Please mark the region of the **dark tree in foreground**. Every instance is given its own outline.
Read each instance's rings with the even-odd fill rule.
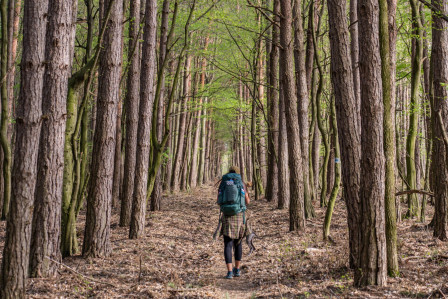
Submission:
[[[24,4],[23,39],[23,48],[20,91],[16,115],[16,129],[15,160],[13,165],[12,198],[7,224],[5,244],[3,253],[0,292],[0,298],[25,298],[25,285],[28,272],[30,242],[31,238],[31,225],[34,200],[34,193],[37,175],[37,163],[42,111],[41,109],[44,63],[45,39],[47,20],[48,1],[25,0]]]
[[[383,114],[381,64],[379,37],[379,9],[378,2],[374,0],[359,0],[358,7],[360,58],[361,102],[361,149],[362,153],[361,162],[360,198],[361,202],[360,227],[362,232],[361,237],[359,264],[355,272],[355,285],[361,286],[366,285],[386,285],[387,258],[386,247],[384,202],[385,188],[385,165],[383,141]]]
[[[121,1],[113,0],[105,0],[104,5],[105,9],[112,5],[110,17],[104,37],[104,47],[100,56],[98,91],[96,121],[92,155],[91,174],[91,180],[87,198],[86,226],[84,235],[83,252],[84,257],[106,257],[111,253],[110,242],[110,223],[113,181],[117,110],[119,97],[119,87],[121,72],[122,51],[121,42],[122,36],[123,6]]]

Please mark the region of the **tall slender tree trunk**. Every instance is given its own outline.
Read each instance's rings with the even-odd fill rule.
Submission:
[[[136,239],[144,235],[147,195],[147,190],[149,162],[151,131],[151,126],[153,114],[155,70],[156,66],[156,53],[155,49],[156,45],[157,15],[157,0],[146,0],[146,7],[142,54],[141,67],[140,93],[139,116],[139,121],[137,135],[137,145],[136,164],[131,221],[129,234],[129,238]]]
[[[413,38],[415,45],[411,66],[411,98],[409,120],[409,128],[406,143],[406,161],[407,179],[410,189],[417,189],[416,163],[416,142],[418,130],[419,102],[419,96],[420,82],[422,70],[423,46],[423,31],[420,14],[418,0],[410,0],[412,15]],[[412,218],[413,217],[418,216],[420,208],[416,194],[408,194],[408,216]]]
[[[83,252],[84,257],[102,257],[109,256],[111,252],[110,241],[110,223],[114,165],[115,143],[120,141],[116,141],[116,122],[119,97],[119,86],[121,75],[122,49],[122,38],[123,7],[122,2],[115,0],[104,0],[105,7],[113,5],[104,38],[104,47],[100,56],[96,123],[93,144],[90,185],[87,198],[86,226],[84,235]]]
[[[164,61],[165,61],[167,53],[168,31],[168,20],[170,4],[170,0],[163,0],[160,33],[159,64],[159,69],[165,65]],[[158,84],[161,84],[159,107],[158,111],[156,131],[158,142],[162,142],[164,128],[163,123],[164,125],[164,104],[166,91],[165,84],[165,72],[160,72],[161,76],[157,79],[159,80]],[[162,194],[162,186],[161,169],[159,169],[157,173],[155,181],[153,190],[151,195],[151,199],[150,210],[155,211],[160,210],[161,206]]]
[[[395,155],[396,151],[395,144],[395,106],[392,85],[395,80],[392,76],[391,67],[391,56],[389,26],[389,19],[388,4],[387,0],[379,0],[379,14],[380,20],[379,24],[380,36],[381,66],[382,84],[383,90],[382,94],[384,107],[384,153],[386,161],[385,186],[385,209],[386,231],[387,261],[387,268],[389,276],[395,277],[399,275],[398,265],[397,242],[396,208],[395,205]]]
[[[125,99],[126,127],[125,155],[123,180],[123,190],[121,196],[120,226],[124,227],[129,226],[131,213],[135,174],[136,162],[137,139],[139,104],[140,70],[140,62],[141,62],[139,37],[141,4],[141,0],[135,0],[130,3],[129,41],[128,48],[132,49],[136,46],[136,50],[129,60],[130,64],[127,82],[127,93]]]
[[[352,64],[350,60],[350,43],[348,27],[345,20],[346,12],[346,0],[329,0],[328,5],[330,46],[331,50],[331,76],[335,97],[336,112],[338,127],[338,133],[340,137],[341,155],[341,162],[344,166],[342,169],[342,178],[344,190],[344,197],[347,207],[349,235],[349,243],[350,253],[349,258],[351,269],[357,269],[359,264],[359,252],[361,247],[360,210],[359,188],[360,184],[361,132],[358,110],[358,102],[355,96],[352,68]]]
[[[42,112],[42,95],[44,64],[45,41],[47,21],[48,0],[34,1],[24,0],[23,35],[23,48],[20,91],[16,119],[16,128],[15,159],[12,172],[12,198],[7,222],[5,243],[3,252],[0,294],[0,298],[25,298],[26,278],[28,274],[30,239],[31,241],[31,230],[32,212],[34,201],[34,193],[37,175],[37,163]]]
[[[360,56],[361,106],[362,127],[361,132],[361,149],[362,153],[361,162],[360,196],[361,200],[361,247],[359,263],[359,268],[355,269],[355,285],[385,285],[387,274],[387,258],[385,228],[385,211],[384,206],[385,184],[385,166],[383,136],[383,113],[380,48],[379,39],[379,9],[378,2],[373,0],[359,0],[358,5],[359,34]]]
[[[181,175],[182,161],[184,157],[185,147],[185,142],[186,134],[188,134],[188,130],[186,130],[187,122],[188,110],[187,112],[188,107],[187,104],[190,96],[191,86],[191,55],[187,55],[185,62],[184,73],[184,88],[183,95],[181,101],[179,127],[178,136],[177,147],[174,160],[171,181],[171,191],[178,191],[180,184],[181,179]]]
[[[42,104],[43,119],[40,137],[40,142],[38,158],[38,168],[32,228],[30,259],[30,273],[32,277],[40,277],[55,276],[59,265],[50,260],[61,260],[60,239],[62,192],[62,180],[64,164],[64,144],[66,120],[66,105],[68,86],[68,79],[71,67],[71,58],[74,39],[70,38],[74,29],[72,10],[77,8],[72,0],[50,0],[48,14],[49,18],[47,28],[45,58],[47,62],[44,77]]]
[[[285,111],[287,127],[288,145],[288,152],[290,171],[290,205],[289,209],[290,213],[290,231],[305,231],[305,225],[304,201],[303,192],[303,177],[301,153],[299,120],[298,119],[297,100],[294,73],[293,46],[292,41],[292,10],[290,0],[280,0],[281,11],[282,17],[280,21],[280,41],[282,48],[280,52],[280,72],[283,73],[283,89],[285,105]]]
[[[302,160],[304,189],[304,194],[305,214],[306,218],[313,218],[315,215],[311,200],[311,196],[309,176],[309,126],[308,113],[309,101],[307,84],[304,37],[304,33],[301,16],[301,1],[297,0],[294,0],[293,12],[294,38],[294,57],[295,65],[296,83],[298,103],[298,117],[300,132],[300,139]],[[311,15],[310,17],[313,18],[310,23],[313,23],[314,19]],[[314,8],[314,3],[309,4]],[[313,15],[315,10],[310,10]]]
[[[439,117],[439,121],[433,120],[434,125],[433,130],[434,134],[433,155],[433,163],[438,166],[433,168],[434,187],[435,199],[434,232],[434,237],[443,240],[447,240],[448,236],[447,232],[448,226],[447,210],[448,182],[448,165],[447,161],[448,145],[443,143],[444,137],[443,130],[447,131],[448,109],[448,104],[446,100],[448,97],[448,90],[445,85],[448,84],[448,23],[442,19],[438,14],[433,14],[432,46],[433,72],[434,97],[433,112],[432,114],[434,118]],[[439,9],[440,12],[446,15],[448,12],[448,0],[433,0],[432,4]],[[440,166],[445,165],[445,167]]]
[[[277,198],[278,200],[279,184],[278,174],[279,146],[278,140],[279,138],[279,102],[278,81],[279,49],[278,45],[279,43],[279,30],[277,26],[273,26],[272,31],[272,43],[269,61],[269,86],[268,91],[269,95],[268,100],[268,169],[267,174],[266,197],[267,201],[273,201]],[[279,10],[279,1],[274,0],[274,18],[275,22],[279,23],[279,18],[278,14]]]
[[[9,39],[8,24],[12,21],[8,19],[8,0],[2,0],[0,3],[1,31],[1,62],[0,73],[2,78],[0,85],[1,110],[0,133],[0,141],[2,149],[2,156],[3,160],[1,165],[3,171],[2,175],[3,183],[3,206],[1,218],[5,220],[9,212],[10,199],[11,195],[11,169],[12,157],[10,140],[8,134],[10,118],[10,106],[9,101],[11,100],[8,95],[8,68],[10,64],[9,61],[10,57],[8,44],[10,43]]]

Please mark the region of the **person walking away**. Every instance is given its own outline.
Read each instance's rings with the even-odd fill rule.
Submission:
[[[247,188],[242,181],[239,169],[237,166],[231,166],[228,173],[223,176],[218,191],[218,197],[217,202],[220,206],[222,217],[222,221],[221,234],[224,238],[224,254],[227,270],[227,274],[226,278],[229,279],[241,276],[242,244],[242,240],[245,233],[246,215],[245,216],[246,206],[250,204],[250,199]],[[235,262],[235,267],[232,268],[232,250],[234,250]]]

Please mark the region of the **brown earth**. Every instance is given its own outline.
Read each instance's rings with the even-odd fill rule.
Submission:
[[[213,242],[212,235],[218,222],[218,213],[213,186],[186,193],[169,195],[164,198],[162,211],[147,214],[147,235],[139,240],[127,240],[128,230],[118,226],[117,212],[112,219],[112,256],[104,259],[85,259],[78,257],[64,259],[59,271],[60,276],[52,279],[29,279],[27,292],[30,298],[253,298],[351,298],[355,297],[370,298],[388,297],[403,298],[445,298],[448,294],[448,244],[433,239],[431,230],[413,220],[405,220],[399,224],[399,254],[401,277],[390,278],[386,287],[353,288],[353,273],[348,268],[348,248],[345,204],[340,199],[336,204],[331,231],[335,244],[322,242],[322,224],[325,210],[316,206],[317,218],[307,221],[307,232],[301,235],[288,232],[288,210],[276,210],[273,205],[263,200],[252,203],[248,214],[257,237],[254,242],[257,250],[250,256],[243,256],[242,277],[229,280],[224,279],[226,271],[223,259],[222,239]],[[5,232],[5,222],[0,224],[0,246],[3,247]],[[81,215],[78,224],[79,234],[82,238],[84,215]],[[431,218],[433,208],[429,206],[427,219]],[[247,252],[247,247],[244,243],[243,251]]]

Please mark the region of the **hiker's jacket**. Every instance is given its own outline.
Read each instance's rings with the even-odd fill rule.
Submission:
[[[245,231],[245,227],[243,219],[243,212],[241,212],[236,215],[232,216],[228,216],[222,215],[222,223],[221,234],[228,237],[232,239],[241,239],[244,235]]]

